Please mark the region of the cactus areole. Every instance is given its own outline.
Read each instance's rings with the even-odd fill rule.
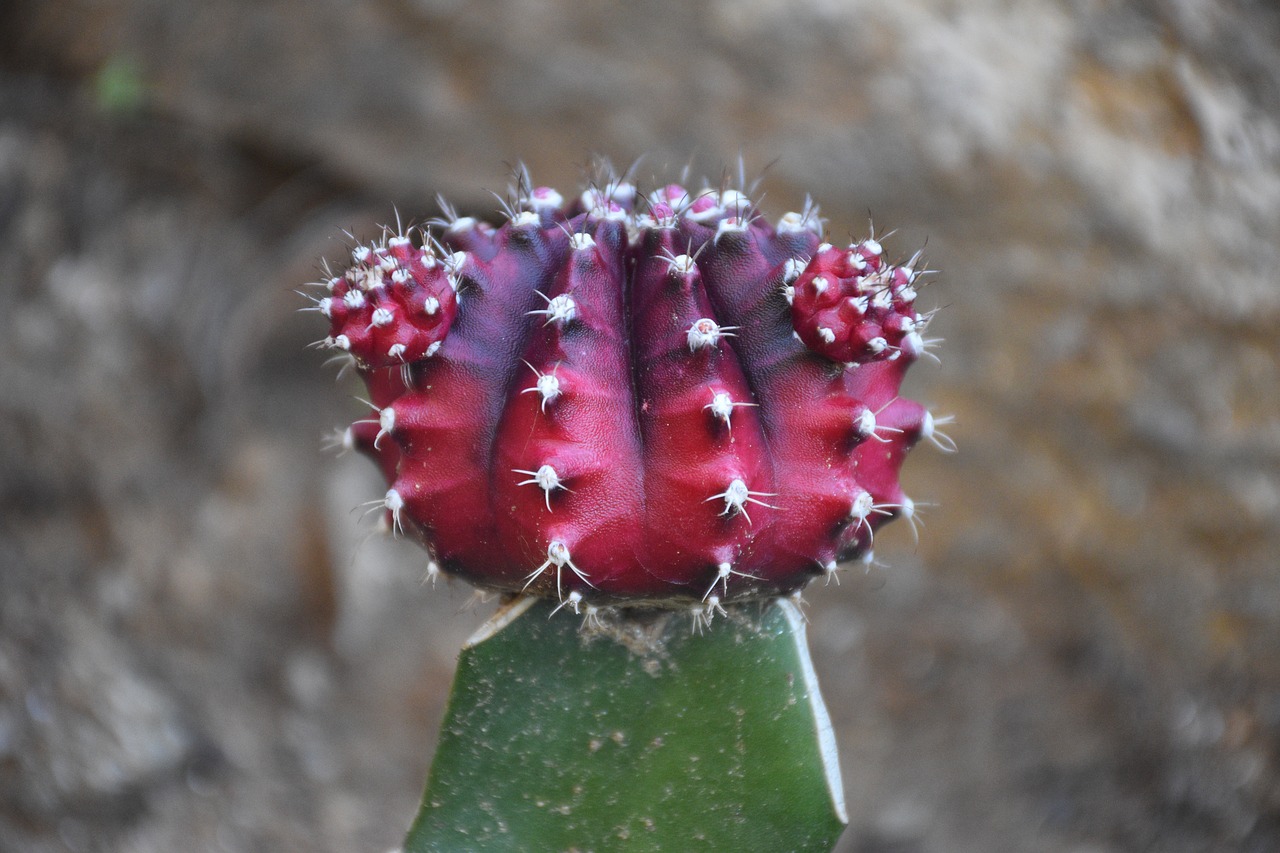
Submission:
[[[672,184],[644,196],[616,179],[569,200],[547,187],[517,192],[502,227],[455,215],[411,234],[387,232],[377,244],[355,247],[349,268],[326,281],[314,307],[331,323],[324,345],[349,355],[368,387],[373,413],[349,427],[344,440],[378,462],[390,488],[378,503],[393,531],[417,539],[430,553],[429,571],[459,576],[481,587],[555,597],[574,610],[620,604],[718,609],[722,602],[787,594],[852,558],[869,562],[878,526],[915,508],[899,486],[899,469],[913,444],[933,436],[935,421],[920,404],[898,396],[905,370],[926,351],[912,260],[895,266],[874,237],[842,247],[824,242],[816,207],[766,223],[746,194],[732,190],[692,192]]]

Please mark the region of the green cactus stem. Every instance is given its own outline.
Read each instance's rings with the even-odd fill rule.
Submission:
[[[833,734],[809,657],[803,617],[794,601],[784,599],[736,608],[710,626],[699,611],[691,622],[680,613],[652,612],[599,620],[549,619],[555,602],[520,597],[506,604],[464,647],[421,808],[405,842],[404,853],[435,851],[598,851],[631,850],[830,851],[847,822]]]

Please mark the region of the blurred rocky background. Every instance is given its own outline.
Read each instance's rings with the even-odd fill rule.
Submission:
[[[518,158],[540,183],[573,187],[593,153],[639,165],[641,182],[673,177],[688,161],[715,180],[742,155],[774,217],[815,193],[836,239],[896,226],[888,249],[901,258],[923,243],[941,275],[921,301],[940,307],[943,365],[915,368],[911,395],[957,417],[955,456],[919,449],[906,466],[909,491],[927,506],[919,546],[899,523],[877,542],[884,565],[810,593],[813,642],[842,749],[852,819],[842,853],[934,851],[1280,851],[1280,18],[1271,3],[1236,1],[765,0],[612,4],[558,0],[207,0],[9,0],[0,7],[0,670],[0,851],[383,851],[396,845],[415,808],[457,648],[483,616],[465,589],[424,586],[422,554],[372,533],[350,508],[381,493],[371,464],[321,453],[321,436],[362,409],[304,345],[324,333],[291,290],[343,250],[342,227],[369,237],[382,221],[433,216],[437,190],[468,212],[488,215]]]

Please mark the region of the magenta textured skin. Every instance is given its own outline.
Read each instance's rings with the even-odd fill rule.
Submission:
[[[897,477],[905,455],[935,424],[923,407],[898,395],[905,370],[925,351],[924,318],[915,309],[917,271],[890,263],[874,238],[841,249],[823,242],[815,208],[768,225],[744,194],[731,190],[697,192],[672,184],[643,197],[617,180],[566,202],[549,187],[519,193],[501,228],[456,216],[414,240],[399,234],[354,250],[350,268],[324,283],[329,292],[315,306],[332,324],[325,345],[349,353],[367,385],[374,413],[352,425],[347,440],[378,463],[390,486],[384,502],[389,524],[429,549],[435,568],[482,586],[596,604],[703,604],[788,593],[836,569],[837,561],[869,557],[875,530],[887,520],[915,511]]]

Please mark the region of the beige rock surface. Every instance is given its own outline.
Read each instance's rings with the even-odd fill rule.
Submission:
[[[889,249],[907,255],[927,238],[944,365],[914,370],[912,395],[957,415],[958,454],[913,453],[906,483],[927,507],[918,547],[907,530],[886,529],[874,572],[811,592],[814,645],[843,752],[853,822],[841,851],[1280,850],[1280,37],[1280,18],[1267,4],[1186,0],[1165,4],[813,0],[605,5],[548,0],[168,3],[157,0],[15,0],[0,11],[0,582],[0,850],[383,850],[395,845],[414,806],[457,647],[479,618],[463,589],[421,587],[421,556],[406,546],[369,537],[349,508],[378,492],[369,466],[320,454],[319,435],[360,410],[332,387],[305,343],[320,335],[291,294],[319,256],[340,254],[340,228],[433,214],[435,191],[480,214],[494,206],[478,187],[504,188],[506,163],[522,159],[540,182],[571,186],[595,152],[662,179],[689,163],[714,177],[739,157],[764,174],[765,208],[776,216],[813,192],[837,236],[897,226]]]

